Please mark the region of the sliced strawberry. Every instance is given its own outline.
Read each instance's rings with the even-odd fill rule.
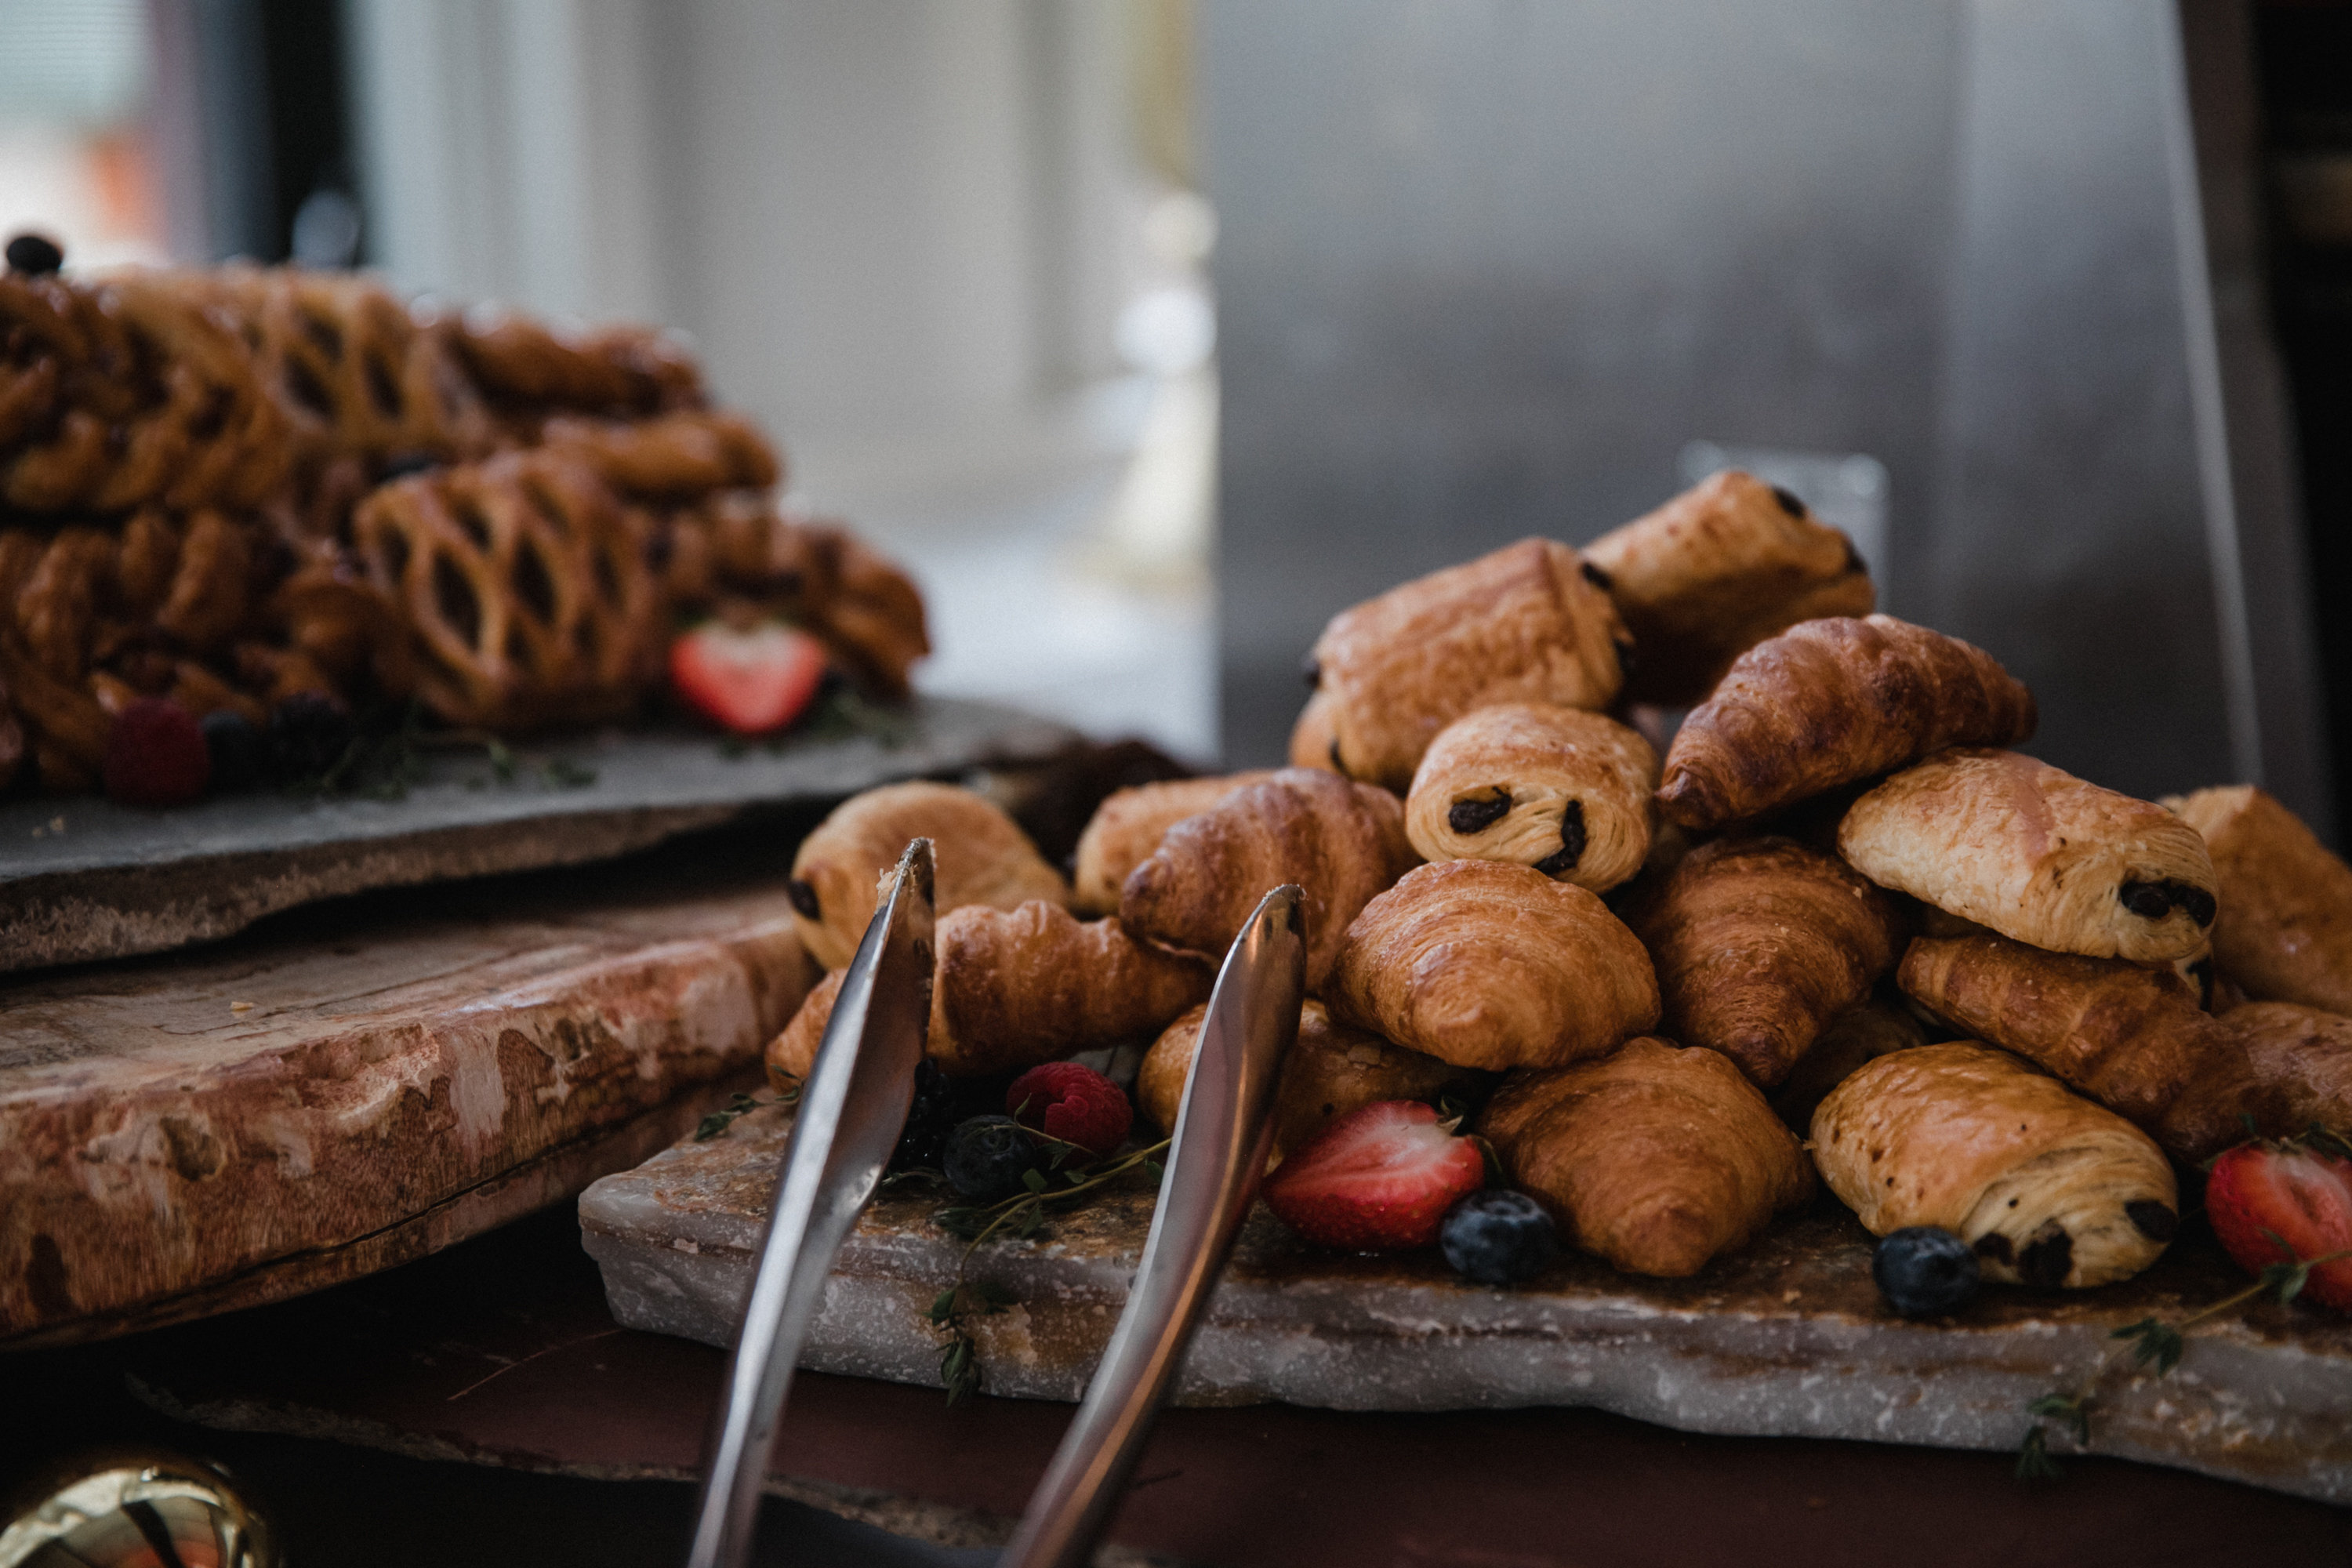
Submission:
[[[1262,1194],[1276,1215],[1304,1238],[1318,1245],[1360,1250],[1403,1250],[1434,1244],[1445,1212],[1454,1202],[1485,1184],[1484,1160],[1474,1140],[1457,1136],[1427,1103],[1402,1100],[1373,1103],[1340,1117],[1287,1156],[1263,1185]]]
[[[2234,1147],[2214,1162],[2206,1188],[2206,1208],[2217,1236],[2234,1260],[2252,1273],[2274,1263],[2299,1262],[2352,1248],[2352,1160],[2299,1142],[2274,1143],[2263,1141]],[[2302,1296],[2344,1310],[2352,1310],[2352,1257],[2312,1268]]]
[[[810,636],[772,621],[743,631],[712,620],[676,638],[670,648],[670,675],[675,689],[698,710],[733,732],[761,734],[788,723],[806,708],[822,681],[826,661],[823,647]]]

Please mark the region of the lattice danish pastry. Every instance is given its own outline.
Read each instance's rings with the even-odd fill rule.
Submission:
[[[607,719],[626,711],[658,676],[665,632],[664,608],[644,550],[651,521],[621,504],[578,460],[545,449],[512,453],[395,482],[373,492],[354,513],[352,531],[371,581],[397,601],[410,625],[418,662],[415,690],[435,711],[454,723],[504,729]]]
[[[634,422],[564,416],[547,420],[542,431],[545,444],[581,458],[614,489],[636,499],[673,500],[698,499],[718,489],[770,489],[781,481],[782,467],[772,447],[750,422],[739,416],[710,410],[680,410]]]
[[[537,416],[553,411],[639,416],[668,409],[699,406],[704,400],[698,364],[674,336],[649,328],[624,326],[571,332],[524,317],[472,311],[454,323],[454,344],[477,382],[507,419],[531,427]]]

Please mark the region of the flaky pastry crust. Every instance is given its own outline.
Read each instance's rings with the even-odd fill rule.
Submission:
[[[1217,776],[1158,782],[1117,791],[1099,803],[1075,850],[1073,883],[1074,907],[1085,914],[1113,914],[1118,910],[1122,885],[1132,870],[1157,849],[1167,830],[1186,818],[1217,805],[1237,791],[1273,776],[1268,769]]]
[[[1532,866],[1548,876],[1600,892],[1624,882],[1640,870],[1650,847],[1656,752],[1637,732],[1599,714],[1547,704],[1512,703],[1477,709],[1442,730],[1422,760],[1406,802],[1406,834],[1423,859],[1482,858]]]
[[[2214,959],[2221,973],[2255,999],[2297,1003],[2339,1014],[2352,1014],[2352,867],[2328,850],[2302,821],[2273,796],[2252,784],[2206,790],[2164,802],[2199,832],[2206,843],[2218,882],[2219,911],[2211,931]]]

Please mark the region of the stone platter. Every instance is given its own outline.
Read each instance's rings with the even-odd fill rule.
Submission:
[[[1286,1404],[1341,1409],[1419,1411],[1584,1405],[1693,1432],[1859,1439],[1967,1448],[2013,1449],[2027,1428],[2030,1400],[2074,1385],[2109,1349],[2113,1330],[2151,1315],[2179,1319],[2243,1283],[2210,1243],[2184,1242],[2135,1281],[2074,1296],[1990,1288],[1958,1319],[1911,1323],[1885,1311],[1868,1278],[1870,1238],[1846,1211],[1828,1198],[1690,1281],[1632,1279],[1588,1258],[1569,1258],[1530,1286],[1504,1291],[1461,1283],[1434,1257],[1349,1258],[1306,1247],[1263,1210],[1254,1212],[1192,1350],[1176,1398],[1189,1405]],[[2352,1325],[2309,1308],[2264,1304],[2196,1330],[2181,1364],[2160,1381],[2110,1372],[2099,1397],[2092,1450],[2340,1503],[2352,1502]],[[734,1335],[789,1118],[772,1109],[743,1119],[724,1138],[680,1143],[633,1171],[599,1180],[580,1199],[584,1245],[600,1264],[613,1315],[624,1325],[725,1345]],[[989,1393],[1037,1399],[1077,1399],[1121,1309],[1149,1221],[1152,1194],[1139,1190],[1057,1219],[1034,1241],[993,1243],[972,1258],[965,1278],[1005,1286],[1022,1304],[975,1326]],[[963,1246],[930,1224],[938,1195],[887,1192],[863,1218],[839,1260],[803,1364],[820,1371],[936,1385],[940,1341],[925,1314],[955,1273]]]
[[[98,797],[8,802],[0,815],[0,972],[162,951],[228,935],[275,910],[361,890],[604,859],[752,812],[826,802],[893,779],[953,773],[974,765],[1041,760],[1076,739],[1068,729],[986,702],[919,698],[885,734],[796,739],[773,751],[758,745],[731,756],[709,734],[617,732],[530,750],[514,783],[498,784],[483,753],[432,755],[425,777],[397,801],[352,798],[298,803],[270,792],[215,799],[163,813],[118,806]],[[557,759],[593,770],[594,782],[581,788],[549,784],[542,764]]]

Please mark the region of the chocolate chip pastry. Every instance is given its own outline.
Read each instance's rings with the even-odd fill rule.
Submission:
[[[1297,1041],[1282,1066],[1276,1092],[1269,1170],[1332,1120],[1369,1104],[1399,1099],[1435,1102],[1449,1091],[1463,1090],[1483,1080],[1480,1075],[1393,1044],[1370,1032],[1332,1019],[1322,1003],[1308,998],[1303,1005]],[[1161,1034],[1143,1060],[1136,1083],[1136,1103],[1156,1124],[1171,1132],[1206,1015],[1205,1003],[1183,1014]]]
[[[1962,748],[1944,752],[1889,779],[1857,800],[1840,823],[1837,847],[1847,861],[1871,879],[2017,940],[2050,951],[2158,963],[2188,957],[2203,946],[2217,912],[2217,880],[2203,841],[2193,828],[2163,807],[2095,786],[2019,752]]]
[[[1174,825],[1121,887],[1120,916],[1129,931],[1172,947],[1220,960],[1267,891],[1289,882],[1301,887],[1307,950],[1306,977],[1309,991],[1321,989],[1352,920],[1373,896],[1395,882],[1414,859],[1394,795],[1314,770],[1285,769]]]
[[[1623,682],[1622,658],[1631,643],[1614,607],[1565,545],[1530,538],[1469,563],[1410,582],[1332,617],[1316,645],[1311,663],[1319,692],[1328,694],[1337,762],[1348,775],[1401,793],[1408,788],[1423,752],[1443,727],[1476,708],[1528,700],[1599,710],[1615,700]]]
[[[1118,911],[1122,886],[1134,868],[1156,851],[1168,830],[1181,821],[1215,806],[1239,790],[1274,776],[1268,769],[1217,776],[1158,782],[1119,790],[1103,799],[1080,837],[1074,857],[1074,907],[1087,914],[1107,914]]]
[[[1918,1225],[1952,1230],[1970,1244],[1987,1278],[2042,1288],[2084,1289],[2130,1278],[2152,1263],[2179,1229],[2179,1197],[2171,1166],[2156,1142],[2134,1126],[2009,1054],[1974,1042],[1950,1042],[1890,1054],[1859,1069],[1825,1098],[1812,1117],[1811,1137],[1822,1178],[1875,1236]]]
[[[1675,1279],[1696,1274],[1710,1259],[1755,1237],[1777,1211],[1804,1202],[1814,1191],[1814,1173],[1795,1136],[1775,1117],[1758,1090],[1721,1055],[1644,1037],[1601,1059],[1510,1076],[1476,1122],[1517,1186],[1549,1209],[1569,1243],[1631,1273]]]
[[[1656,1024],[1659,993],[1648,956],[1634,935],[1591,892],[1522,866],[1487,860],[1455,860],[1420,867],[1367,904],[1348,931],[1324,998],[1336,1017],[1456,1066],[1498,1070],[1521,1067],[1555,1067],[1611,1052],[1626,1038]]]
[[[1631,700],[1685,708],[1706,697],[1739,653],[1792,625],[1822,616],[1866,616],[1874,605],[1874,591],[1865,565],[1844,533],[1813,521],[1801,499],[1738,470],[1727,470],[1705,480],[1648,514],[1587,545],[1582,558],[1606,574],[1608,590],[1634,642],[1637,656],[1623,695]]]
[[[2037,718],[2032,695],[1989,655],[1965,642],[1881,615],[1862,618],[1832,617],[1804,622],[1742,653],[1708,700],[1688,714],[1668,750],[1658,800],[1668,818],[1696,832],[1758,818],[1824,792],[1892,771],[1950,746],[2010,746],[2031,736]]]
[[[1601,715],[1547,704],[1514,703],[1478,709],[1441,731],[1415,773],[1405,812],[1406,829],[1415,849],[1428,861],[1475,858],[1532,866],[1545,875],[1600,892],[1626,881],[1641,868],[1649,848],[1657,754],[1638,733]]]
[[[1288,765],[1339,773],[1343,772],[1338,759],[1333,700],[1328,693],[1318,690],[1311,694],[1294,724],[1287,746]]]
[[[1767,1091],[1782,1082],[1830,1021],[1861,1003],[1897,959],[1902,931],[1894,900],[1842,862],[1787,838],[1722,838],[1699,847],[1655,888],[1626,908],[1626,921],[1652,955],[1661,992],[1663,1033],[1682,1044],[1719,1050]]]
[[[2254,999],[2297,1003],[2339,1014],[2352,1014],[2352,868],[2323,845],[2304,823],[2275,798],[2253,785],[2209,789],[2163,802],[2200,833],[2206,844],[2217,879],[2219,910],[2210,932],[2218,972]]]
[[[934,908],[941,917],[970,904],[1008,910],[1034,899],[1062,906],[1069,897],[1061,879],[1007,814],[973,791],[927,782],[911,782],[869,790],[842,804],[803,840],[795,855],[789,891],[803,948],[830,971],[847,967],[878,903],[877,880],[895,867],[907,844],[916,837],[929,837],[935,848]]]

